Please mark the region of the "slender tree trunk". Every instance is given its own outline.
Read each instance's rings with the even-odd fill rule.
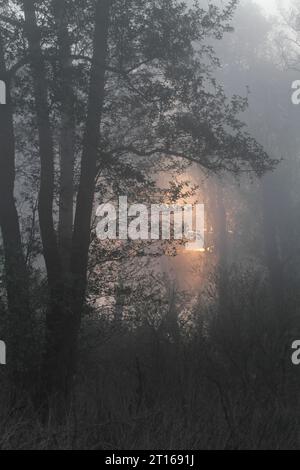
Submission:
[[[218,182],[216,190],[216,214],[217,218],[216,222],[217,232],[217,248],[219,265],[223,270],[227,271],[228,263],[228,246],[227,223],[227,217],[226,210],[224,202],[224,197],[222,188],[220,187],[220,183]]]
[[[224,201],[223,189],[220,185],[220,181],[216,179],[213,185],[213,189],[211,197],[212,203],[212,215],[215,247],[217,274],[217,285],[220,308],[226,313],[228,305],[228,247],[227,224],[227,216]]]
[[[218,278],[219,286],[219,301],[221,309],[226,316],[230,313],[229,298],[229,282],[228,259],[228,241],[227,222],[227,218],[226,209],[224,203],[224,197],[222,188],[218,184],[217,189],[217,240],[218,262],[218,272],[219,280]]]
[[[281,314],[284,304],[284,278],[282,261],[280,255],[280,242],[278,230],[278,218],[280,215],[279,205],[277,201],[280,197],[274,189],[274,175],[266,175],[262,181],[263,209],[263,225],[265,244],[266,261],[268,267],[273,298],[275,309]]]
[[[64,289],[60,256],[58,246],[57,238],[54,225],[53,212],[54,186],[54,151],[49,109],[45,64],[40,43],[40,35],[36,20],[35,5],[34,0],[24,0],[25,31],[27,35],[32,74],[39,141],[39,148],[41,165],[40,186],[38,208],[40,228],[49,289],[49,304],[46,321],[46,354],[43,372],[44,391],[51,396],[56,393],[60,394],[63,387],[62,378],[64,371],[64,364],[61,356],[66,333],[63,327],[64,323],[64,318],[67,314],[64,307]]]
[[[59,62],[59,84],[61,108],[60,160],[60,188],[59,211],[59,222],[58,233],[59,247],[64,273],[68,275],[70,268],[70,262],[72,241],[73,223],[74,174],[74,167],[75,159],[74,155],[75,147],[75,117],[74,113],[75,99],[73,88],[73,72],[71,54],[71,42],[68,31],[66,2],[62,0],[53,0],[53,11],[57,29]]]
[[[41,49],[39,32],[36,20],[34,0],[24,0],[25,27],[28,39],[33,79],[39,139],[41,166],[41,183],[39,199],[39,216],[44,253],[50,290],[50,308],[47,317],[47,348],[44,368],[45,376],[45,387],[50,396],[56,394],[68,401],[77,364],[78,338],[82,312],[85,297],[92,211],[94,198],[97,161],[100,137],[100,129],[105,89],[105,67],[107,51],[110,0],[98,0],[96,6],[92,64],[91,68],[88,107],[82,157],[80,182],[77,200],[71,256],[71,282],[67,283],[63,276],[59,249],[53,222],[54,168],[54,154],[47,95],[46,72],[45,65]],[[69,126],[72,121],[70,113],[71,94],[65,104],[63,130],[69,134]],[[69,157],[71,151],[69,145],[64,155]],[[71,167],[68,162],[69,172]]]
[[[108,49],[108,41],[109,19],[111,0],[98,0],[96,5],[95,26],[93,45],[93,55],[90,78],[88,108],[83,146],[80,181],[76,207],[71,262],[71,269],[73,277],[71,304],[74,319],[69,337],[70,341],[70,355],[72,362],[76,364],[78,337],[87,284],[88,255],[90,243],[91,220],[94,198],[100,138],[100,129],[105,93],[105,73]]]
[[[35,6],[33,0],[24,0],[25,28],[28,40],[33,82],[38,131],[41,166],[39,201],[38,207],[39,211],[39,218],[44,254],[47,270],[50,285],[55,285],[61,274],[60,260],[56,235],[54,226],[53,213],[54,185],[54,153],[53,138],[51,128],[49,112],[45,64],[40,45],[40,36],[36,21]]]
[[[13,115],[9,86],[7,86],[7,105],[0,105],[0,140],[1,144],[0,161],[0,223],[4,247],[5,265],[5,275],[10,323],[9,327],[8,350],[8,364],[16,381],[23,380],[30,368],[30,364],[32,348],[31,339],[31,316],[28,275],[22,246],[19,221],[14,196],[15,174],[15,143]],[[0,74],[2,79],[6,79],[6,69],[2,39],[0,34]]]

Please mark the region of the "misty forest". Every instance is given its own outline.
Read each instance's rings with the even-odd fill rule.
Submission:
[[[0,365],[0,449],[177,450],[300,449],[300,368],[292,362],[292,345],[300,336],[300,93],[293,84],[300,79],[300,0],[288,0],[268,9],[272,2],[261,0],[0,0],[0,79],[6,86],[6,104],[0,104],[0,339],[6,350],[6,364]],[[205,204],[205,248],[186,250],[184,240],[100,239],[96,235],[98,205],[104,202],[118,203],[119,196],[126,196],[131,204]]]

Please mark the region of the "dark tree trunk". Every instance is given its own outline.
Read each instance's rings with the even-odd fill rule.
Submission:
[[[39,218],[50,293],[50,306],[47,318],[47,348],[44,369],[45,377],[44,382],[45,390],[51,396],[56,395],[68,401],[77,364],[78,335],[85,296],[91,220],[94,196],[97,160],[99,148],[100,130],[105,84],[105,65],[107,53],[107,43],[110,0],[98,0],[95,17],[95,29],[86,128],[84,138],[80,182],[76,210],[72,243],[70,279],[69,283],[63,275],[60,253],[53,222],[54,172],[54,154],[47,95],[46,72],[45,65],[41,49],[39,32],[36,20],[34,0],[24,0],[25,25],[29,46],[33,79],[39,137],[41,165],[41,183],[39,201]],[[60,249],[69,236],[71,220],[70,212],[72,179],[73,159],[73,96],[71,86],[66,82],[70,71],[69,66],[62,63],[71,49],[69,43],[65,43],[66,28],[60,21],[61,15],[60,7],[56,2],[55,6],[59,28],[60,50],[63,82],[68,91],[62,106],[62,133],[67,139],[63,152],[64,159],[61,184],[67,183],[68,195],[61,196],[61,204],[65,203],[67,198],[68,216],[62,215],[60,229]]]
[[[283,266],[280,251],[280,241],[278,229],[278,223],[281,216],[280,209],[280,194],[275,190],[274,192],[274,175],[266,175],[262,181],[263,211],[263,225],[265,245],[266,260],[269,272],[270,282],[275,310],[276,310],[281,317],[284,306],[284,298],[285,296]]]
[[[74,316],[72,332],[69,336],[70,342],[70,357],[76,358],[77,354],[78,337],[87,284],[87,275],[92,213],[93,208],[100,138],[100,129],[105,93],[105,75],[108,47],[108,40],[109,18],[111,0],[98,0],[96,5],[94,38],[93,43],[93,56],[90,77],[88,108],[84,138],[79,189],[77,199],[71,259],[71,268],[73,279],[71,302],[71,309]]]
[[[38,207],[39,211],[39,218],[44,254],[50,287],[56,284],[61,275],[61,267],[56,234],[54,229],[53,210],[54,186],[54,151],[48,104],[46,74],[45,64],[40,45],[40,36],[36,21],[35,8],[33,0],[24,0],[25,28],[28,40],[33,82],[38,131],[41,166],[39,201]]]
[[[218,182],[216,192],[216,224],[217,232],[216,236],[217,240],[217,249],[219,266],[220,266],[222,270],[227,271],[228,265],[228,244],[227,217],[226,210],[224,202],[224,197],[222,188],[220,186],[220,182]]]
[[[53,0],[53,11],[57,29],[59,69],[59,100],[61,104],[61,124],[60,147],[60,186],[58,239],[63,270],[67,278],[70,268],[70,262],[72,241],[73,221],[74,187],[75,141],[75,116],[74,111],[75,101],[75,97],[73,89],[73,71],[71,55],[71,41],[69,36],[67,20],[67,9],[66,2],[62,0]]]
[[[39,141],[39,147],[41,167],[39,199],[38,204],[39,221],[45,262],[46,266],[49,291],[49,303],[46,322],[46,355],[43,371],[43,385],[45,392],[51,396],[56,393],[61,395],[64,387],[62,377],[64,370],[64,365],[62,357],[62,351],[66,333],[63,327],[64,319],[67,314],[64,304],[64,289],[60,256],[58,246],[57,238],[54,225],[53,212],[54,186],[54,150],[47,94],[46,69],[40,43],[40,36],[36,21],[35,4],[33,0],[24,0],[25,31],[27,36],[32,74]]]
[[[9,313],[8,366],[13,375],[13,379],[18,383],[26,378],[30,365],[32,349],[31,316],[28,275],[22,246],[19,221],[14,196],[15,174],[15,143],[13,115],[9,86],[7,86],[7,105],[0,105],[0,140],[1,144],[0,161],[0,223],[4,247],[5,265],[5,275]],[[0,78],[6,80],[6,69],[2,39],[0,35]]]
[[[223,191],[220,180],[215,180],[215,184],[213,186],[213,193],[211,197],[212,201],[213,225],[215,249],[217,268],[217,285],[219,300],[219,304],[222,311],[226,313],[228,309],[228,245],[227,222],[226,208],[225,208]]]
[[[49,311],[47,315],[47,344],[44,368],[44,392],[51,397],[57,397],[56,402],[68,403],[77,364],[78,336],[85,297],[92,211],[94,198],[96,171],[99,148],[101,118],[104,99],[105,79],[110,0],[98,0],[96,5],[93,56],[91,68],[87,118],[83,146],[80,183],[78,192],[72,244],[69,276],[64,276],[65,269],[69,262],[69,240],[72,223],[74,147],[74,117],[73,113],[74,99],[72,86],[69,82],[71,72],[70,49],[66,24],[62,20],[63,4],[53,2],[58,29],[58,38],[60,46],[59,55],[62,84],[65,94],[62,104],[62,130],[61,137],[64,141],[61,151],[62,159],[60,206],[61,212],[60,219],[59,244],[56,236],[53,217],[54,177],[54,153],[47,94],[46,69],[41,47],[35,11],[35,2],[31,0],[24,0],[25,28],[29,44],[39,138],[41,166],[41,182],[39,198],[39,218],[50,293]]]

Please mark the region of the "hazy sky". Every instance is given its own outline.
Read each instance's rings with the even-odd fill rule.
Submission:
[[[273,14],[278,12],[277,6],[276,5],[278,4],[278,0],[255,0],[255,2],[262,6],[264,10],[268,13]],[[281,0],[281,2],[279,3],[284,4],[281,6],[287,7],[290,2],[290,0]]]
[[[256,2],[257,3],[261,5],[264,9],[270,12],[274,12],[276,9],[276,0],[255,0]]]

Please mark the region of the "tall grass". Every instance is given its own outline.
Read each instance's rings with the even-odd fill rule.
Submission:
[[[168,331],[168,319],[155,327],[146,322],[139,323],[133,328],[127,325],[117,325],[98,315],[92,313],[84,319],[80,368],[73,397],[72,410],[66,417],[64,424],[56,424],[50,415],[47,422],[42,423],[28,400],[22,400],[19,405],[11,408],[1,399],[0,430],[0,449],[94,449],[117,450],[162,449],[166,450],[223,449],[299,449],[299,395],[300,373],[291,365],[289,347],[291,335],[296,333],[292,321],[274,322],[274,313],[266,282],[254,276],[233,273],[228,281],[228,301],[225,312],[216,302],[204,303],[199,301],[192,313],[193,327],[188,330],[179,328],[174,335],[174,318],[178,313],[174,307],[172,326]],[[285,312],[282,318],[292,318],[291,312]],[[143,305],[146,317],[148,305]],[[1,389],[4,398],[8,391]]]

